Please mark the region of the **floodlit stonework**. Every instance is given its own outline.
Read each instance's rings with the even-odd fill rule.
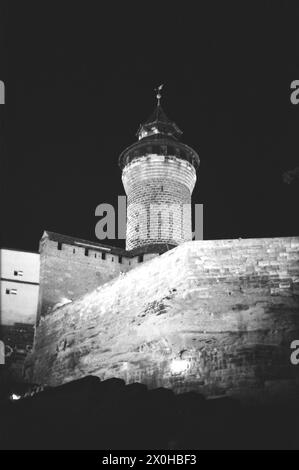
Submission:
[[[41,384],[58,385],[93,373],[101,378],[120,377],[129,382],[141,381],[151,387],[168,386],[177,392],[196,390],[208,396],[231,395],[247,400],[274,400],[299,395],[299,369],[290,364],[290,342],[299,336],[299,237],[287,238],[201,241],[188,242],[153,259],[101,286],[72,303],[59,308],[41,321],[36,333],[34,353],[28,362],[26,371],[28,379]]]
[[[173,156],[152,155],[142,157],[128,164],[124,170],[122,178],[128,199],[126,248],[130,250],[144,245],[163,242],[176,245],[192,239],[191,216],[191,196],[196,180],[195,170],[192,165]]]

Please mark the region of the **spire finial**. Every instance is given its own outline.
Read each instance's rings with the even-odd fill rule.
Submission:
[[[162,96],[161,95],[161,91],[164,85],[165,84],[162,84],[156,88],[155,91],[157,91],[157,93],[156,97],[158,102],[157,105],[160,106],[160,101]]]

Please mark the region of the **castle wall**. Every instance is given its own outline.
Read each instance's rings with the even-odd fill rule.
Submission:
[[[49,314],[52,310],[64,304],[75,300],[79,297],[93,290],[132,268],[139,263],[139,257],[131,258],[115,253],[109,246],[100,248],[92,248],[92,243],[77,245],[64,242],[65,237],[61,235],[62,243],[47,236],[47,231],[42,239],[40,246],[40,287],[38,317],[38,323],[40,317]],[[155,255],[147,254],[142,259],[146,261]]]
[[[41,246],[40,254],[41,258],[40,281],[41,285],[40,294],[40,315],[44,316],[50,312],[53,307],[61,305],[65,302],[75,300],[80,296],[95,289],[99,286],[118,276],[120,272],[127,270],[129,266],[126,259],[122,259],[122,263],[119,262],[119,257],[108,252],[103,251],[104,259],[102,259],[102,252],[90,249],[88,249],[88,255],[85,248],[81,246],[70,245],[62,243],[60,248],[58,242],[46,239]]]
[[[290,363],[290,343],[299,337],[299,237],[284,238],[201,241],[187,242],[103,285],[72,303],[58,309],[41,321],[36,331],[35,348],[27,363],[26,374],[32,381],[43,384],[56,385],[90,374],[98,375],[102,380],[113,376],[123,378],[128,382],[140,381],[151,387],[168,386],[177,392],[196,390],[208,396],[226,394],[249,400],[277,400],[287,395],[288,400],[299,393],[299,368]]]

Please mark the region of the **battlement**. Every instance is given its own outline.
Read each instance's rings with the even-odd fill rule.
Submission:
[[[38,324],[40,317],[50,313],[52,309],[75,300],[80,296],[89,292],[141,263],[153,258],[157,254],[149,253],[128,253],[123,249],[81,239],[58,234],[53,232],[45,231],[40,242],[40,281],[39,304],[37,319]]]

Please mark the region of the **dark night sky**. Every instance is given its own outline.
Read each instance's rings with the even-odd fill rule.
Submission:
[[[204,239],[299,235],[298,222],[299,181],[284,184],[282,173],[299,165],[299,106],[290,104],[290,82],[299,78],[299,28],[298,1],[245,1],[237,2],[221,1],[197,2],[20,2],[6,7],[1,17],[2,27],[0,37],[3,42],[1,79],[5,79],[7,92],[1,146],[1,245],[7,247],[37,251],[39,238],[46,229],[95,241],[95,207],[102,202],[116,204],[117,196],[124,194],[118,160],[121,151],[136,140],[135,133],[139,125],[153,110],[155,103],[153,88],[164,82],[162,105],[166,113],[184,132],[181,140],[198,151],[201,161],[193,202],[204,203]],[[123,246],[123,242],[107,240],[109,244]]]

